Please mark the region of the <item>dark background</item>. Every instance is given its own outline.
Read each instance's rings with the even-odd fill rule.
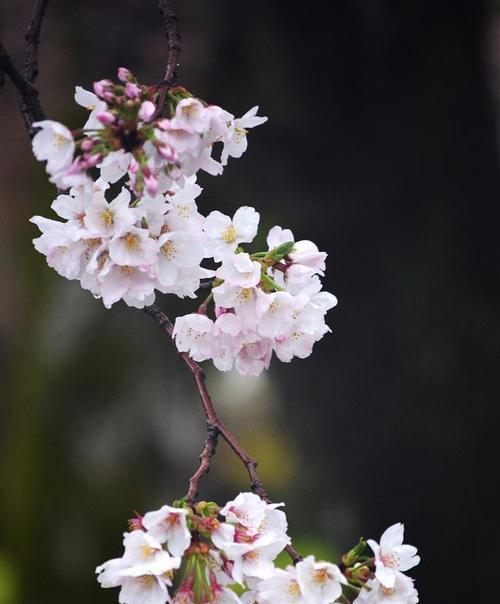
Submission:
[[[377,538],[391,522],[405,521],[408,542],[418,545],[424,561],[414,573],[422,602],[481,602],[495,593],[498,564],[495,539],[498,503],[493,495],[498,473],[496,409],[500,326],[498,311],[499,239],[498,115],[500,82],[500,15],[497,5],[487,2],[355,0],[295,4],[273,0],[177,0],[184,45],[178,81],[196,94],[239,115],[257,103],[270,122],[250,133],[248,153],[228,165],[223,177],[202,176],[201,212],[217,208],[231,214],[240,205],[254,205],[262,214],[262,231],[275,224],[291,227],[297,238],[310,238],[329,253],[326,288],[338,296],[340,305],[329,314],[333,332],[318,344],[312,357],[287,365],[275,361],[263,379],[245,379],[208,370],[208,381],[221,414],[260,461],[263,477],[274,500],[286,500],[291,532],[299,549],[335,558],[361,536]],[[8,81],[0,93],[0,239],[0,356],[1,360],[0,457],[0,604],[115,603],[118,593],[99,589],[92,574],[96,564],[120,554],[120,537],[132,509],[151,510],[183,494],[202,442],[203,420],[193,383],[168,342],[146,315],[119,305],[108,312],[77,284],[56,276],[30,246],[37,229],[26,221],[35,213],[49,216],[53,194],[42,165],[34,162],[16,105],[16,94]],[[128,66],[146,83],[160,80],[165,60],[163,30],[153,1],[53,0],[42,30],[40,88],[46,115],[76,128],[83,122],[83,111],[71,102],[75,83],[89,88],[93,80],[113,76],[118,65]],[[222,445],[200,495],[223,502],[248,485],[244,473]],[[32,5],[29,1],[0,2],[1,37],[18,62],[22,62],[23,35]],[[164,297],[158,301],[171,314],[184,313],[189,305]]]

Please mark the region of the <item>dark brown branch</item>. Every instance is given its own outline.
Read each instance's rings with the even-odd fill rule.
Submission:
[[[178,19],[167,0],[159,0],[159,10],[163,19],[168,49],[167,65],[163,80],[158,86],[159,90],[159,94],[157,102],[158,107],[156,117],[160,117],[164,112],[166,99],[169,88],[175,83],[177,74],[181,49],[180,42],[180,31],[178,25]]]
[[[189,489],[187,495],[187,501],[191,504],[193,504],[198,492],[198,486],[201,480],[210,470],[210,466],[212,458],[215,454],[218,441],[219,431],[217,426],[208,422],[207,423],[207,433],[205,438],[203,451],[200,455],[200,465],[189,481]]]
[[[38,90],[33,85],[38,74],[38,49],[42,22],[49,0],[36,0],[31,19],[25,36],[26,46],[25,68],[23,73],[17,68],[0,40],[0,70],[8,76],[20,94],[20,110],[27,130],[30,136],[34,135],[32,123],[46,118],[40,103]]]
[[[37,0],[35,4],[29,26],[25,35],[26,45],[26,55],[24,75],[30,83],[34,83],[39,72],[38,65],[38,49],[40,38],[40,32],[44,15],[50,0]]]
[[[159,9],[164,21],[165,32],[167,40],[168,50],[167,66],[163,80],[160,85],[166,88],[170,87],[175,83],[181,50],[180,41],[180,31],[178,25],[178,20],[170,4],[167,0],[159,0]]]
[[[200,465],[189,482],[188,500],[193,500],[198,490],[198,485],[201,478],[207,474],[210,468],[210,464],[217,444],[217,435],[221,435],[246,468],[249,476],[251,489],[265,501],[271,503],[270,499],[264,488],[257,471],[257,461],[252,458],[241,445],[230,430],[218,416],[207,388],[204,371],[187,353],[180,352],[180,356],[192,374],[197,386],[207,421],[207,435],[202,453],[200,457]],[[156,305],[151,305],[143,310],[154,319],[160,327],[169,337],[172,341],[173,331],[173,324],[166,314]],[[301,555],[291,546],[287,546],[286,550],[295,563],[301,560]]]
[[[38,91],[24,76],[16,66],[0,40],[0,70],[4,72],[10,79],[17,89],[20,96],[20,111],[27,130],[31,137],[33,133],[32,125],[34,121],[46,119],[40,103]]]

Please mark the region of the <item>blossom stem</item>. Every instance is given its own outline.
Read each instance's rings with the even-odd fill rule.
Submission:
[[[273,279],[263,272],[261,275],[261,282],[262,282],[272,290],[279,291],[284,291],[284,289],[277,284]]]
[[[223,421],[219,418],[207,388],[203,369],[186,352],[179,352],[179,355],[190,371],[195,381],[205,414],[207,422],[207,433],[203,449],[200,458],[200,465],[189,481],[188,501],[193,502],[197,494],[199,482],[209,471],[211,462],[216,450],[218,435],[222,437],[245,466],[250,479],[251,490],[268,503],[272,503],[257,472],[257,461],[249,455]],[[144,312],[153,318],[159,326],[169,337],[173,342],[173,324],[170,319],[156,304],[144,308]],[[285,549],[295,564],[302,559],[300,555],[290,544]]]

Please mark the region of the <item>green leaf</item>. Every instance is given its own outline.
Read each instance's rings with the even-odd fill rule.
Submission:
[[[281,260],[290,253],[294,246],[294,242],[290,241],[282,244],[271,250],[266,254],[265,259],[267,261],[271,260],[277,262]]]

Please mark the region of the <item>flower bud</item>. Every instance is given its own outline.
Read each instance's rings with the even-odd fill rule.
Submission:
[[[84,165],[85,169],[87,169],[94,168],[99,162],[102,156],[98,153],[91,155],[85,157],[84,161]]]
[[[147,176],[145,174],[144,178],[144,182],[146,189],[147,193],[151,196],[155,196],[157,192],[158,186],[158,181],[156,177],[151,174]]]
[[[141,106],[138,114],[140,119],[146,122],[150,121],[156,110],[156,107],[154,103],[150,101],[144,101]]]
[[[92,139],[87,138],[83,140],[81,144],[81,149],[85,152],[90,151],[93,147],[95,145],[95,141]]]
[[[126,82],[130,81],[133,77],[133,76],[130,70],[124,67],[120,67],[117,72],[118,78],[121,81],[125,83]]]
[[[354,565],[357,561],[360,555],[362,554],[366,547],[366,542],[362,537],[358,544],[348,552],[342,556],[342,562],[346,567],[350,567]]]
[[[81,157],[77,157],[70,166],[67,171],[67,175],[73,175],[81,173],[84,168],[83,166],[82,159]]]
[[[109,94],[109,89],[113,84],[109,79],[104,79],[93,83],[93,88],[96,95],[101,98],[108,99],[106,98]]]
[[[157,149],[159,153],[163,158],[169,162],[173,163],[177,161],[178,160],[178,156],[175,150],[171,147],[167,145],[158,145]]]
[[[136,512],[135,511],[136,517],[128,520],[128,524],[129,528],[130,531],[139,530],[144,530],[144,527],[142,523],[143,517],[143,516]]]
[[[137,174],[138,171],[140,166],[139,163],[135,158],[136,157],[132,157],[129,167],[129,172],[132,174]]]
[[[139,86],[138,85],[131,82],[127,82],[125,86],[125,90],[124,91],[126,96],[130,99],[135,99],[140,96],[141,92],[141,90]]]
[[[101,111],[96,114],[97,121],[98,120],[104,125],[109,125],[115,122],[116,118],[111,112],[107,111]]]

